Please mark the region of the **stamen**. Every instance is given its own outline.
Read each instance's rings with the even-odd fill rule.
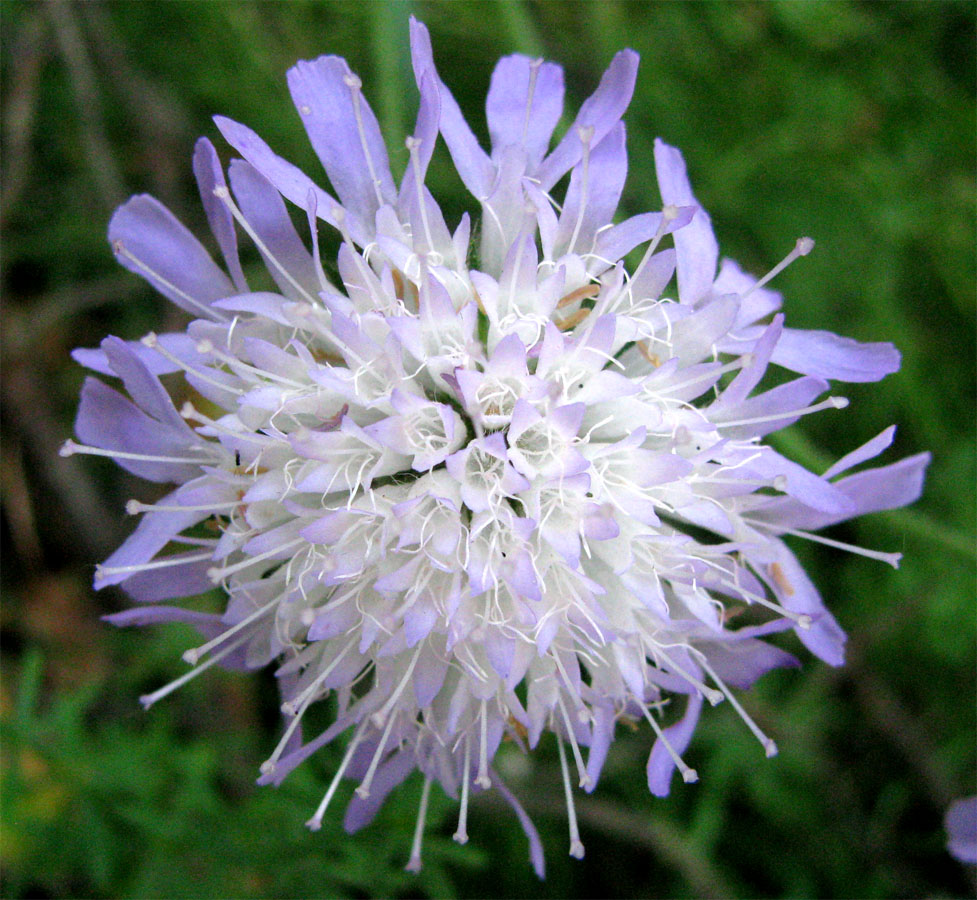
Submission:
[[[842,409],[848,406],[849,402],[847,398],[838,396],[832,396],[814,405],[794,410],[785,411],[780,413],[737,420],[719,422],[715,423],[716,428],[733,427],[763,423],[797,417],[830,408]]]
[[[785,533],[869,558],[887,563],[897,570],[903,554],[878,551],[839,541],[806,531],[787,528],[780,526],[774,528],[764,523],[754,523],[777,533]]]
[[[275,382],[290,387],[302,390],[310,387],[309,383],[301,383],[246,363],[234,356],[217,349],[210,340],[204,339],[197,343],[195,350],[202,355],[211,355],[230,367],[243,370],[259,376],[262,380]]]
[[[632,274],[630,280],[632,282],[636,280],[641,273],[651,257],[661,240],[664,236],[670,223],[676,219],[678,215],[678,208],[673,205],[667,205],[663,208],[662,215],[662,219],[656,232],[637,267]]]
[[[59,456],[68,457],[77,453],[100,456],[116,459],[127,459],[150,462],[154,462],[201,465],[209,463],[216,464],[220,461],[214,459],[185,457],[173,457],[160,455],[142,454],[119,451],[108,450],[87,445],[79,444],[68,438],[59,450]]]
[[[601,289],[601,285],[592,283],[585,285],[570,292],[560,299],[556,307],[558,309],[568,306],[578,301],[595,298],[599,293]]]
[[[209,319],[225,322],[229,320],[220,310],[214,309],[208,305],[190,296],[162,276],[133,254],[126,248],[122,241],[117,239],[113,244],[113,248],[116,254],[122,256],[131,261],[141,270],[178,296],[188,304],[194,307]]]
[[[578,213],[574,228],[566,253],[572,254],[581,229],[589,197],[589,162],[591,143],[594,133],[594,126],[587,126],[577,128],[578,135],[583,145],[582,169],[580,200]]]
[[[579,778],[578,787],[585,789],[592,785],[592,780],[586,770],[578,744],[576,740],[570,719],[565,705],[562,696],[558,696],[558,701],[567,731],[567,735],[571,744],[571,748],[578,771]]]
[[[216,637],[202,645],[185,651],[182,657],[188,664],[195,664],[200,657],[225,641],[232,636],[248,627],[280,603],[284,595],[280,595]]]
[[[425,777],[422,789],[415,829],[412,843],[411,854],[405,870],[414,873],[420,872],[422,866],[421,853],[424,827],[426,818],[430,790],[432,781],[430,777]]]
[[[355,793],[363,799],[369,798],[371,785],[394,723],[397,718],[396,714],[388,717],[387,722],[366,774],[360,785],[355,789]]]
[[[799,257],[808,255],[814,249],[814,241],[809,236],[798,239],[793,250],[777,265],[739,297],[741,301],[755,291],[762,287]]]
[[[410,155],[412,167],[414,171],[414,177],[417,200],[424,236],[427,243],[429,262],[433,265],[439,265],[443,260],[435,249],[423,191],[423,181],[420,164],[419,153],[421,141],[409,135],[405,142]],[[433,254],[437,260],[431,258]]]
[[[213,553],[208,552],[191,556],[182,556],[168,557],[163,559],[145,563],[126,566],[108,567],[101,565],[95,565],[95,577],[97,581],[105,577],[128,573],[135,573],[186,564],[187,563],[212,559]]]
[[[567,808],[570,843],[569,855],[577,859],[583,859],[585,850],[580,838],[579,831],[566,757],[562,739],[558,732],[556,735],[565,795],[565,800]]]
[[[244,390],[230,386],[190,366],[170,352],[158,342],[158,337],[154,332],[150,332],[141,339],[141,343],[148,348],[153,349],[162,356],[189,374],[224,391],[240,396],[244,394]]]
[[[315,192],[310,186],[307,196],[306,208],[309,228],[312,242],[312,256],[319,284],[323,291],[329,292],[335,290],[326,276],[322,265],[318,233],[317,200]]]
[[[338,665],[349,651],[356,643],[355,639],[350,642],[322,672],[303,690],[299,696],[283,703],[280,710],[287,715],[296,715],[296,708],[307,706],[307,700],[312,697],[319,689],[321,685]]]
[[[470,777],[470,734],[465,734],[465,745],[458,825],[452,839],[460,845],[466,844],[468,840],[467,823]]]
[[[139,697],[140,702],[144,709],[148,709],[154,704],[179,688],[227,656],[249,639],[250,635],[245,635],[209,658],[188,672],[152,693]]]
[[[738,358],[718,368],[714,368],[696,377],[675,384],[671,383],[663,386],[663,392],[675,392],[695,385],[700,382],[713,380],[726,373],[748,367],[753,364],[755,358],[752,353],[746,353]],[[649,344],[646,340],[638,344]]]
[[[198,505],[171,505],[145,504],[135,499],[131,499],[126,502],[125,509],[127,514],[134,515],[141,513],[164,512],[180,512],[211,511],[215,512],[234,508],[241,505],[240,499],[223,503],[214,503]]]
[[[753,602],[765,607],[776,613],[777,615],[795,622],[797,626],[803,630],[809,629],[813,623],[811,616],[807,614],[798,614],[787,609],[777,602],[759,594],[749,591],[733,581],[721,579],[719,583],[735,591],[749,602]],[[777,581],[777,576],[773,575],[774,580]],[[790,594],[792,591],[785,591]]]
[[[343,78],[344,83],[350,88],[355,119],[362,149],[374,189],[378,206],[382,206],[384,202],[380,189],[380,182],[369,149],[363,124],[361,106],[361,93],[362,83],[360,77],[349,71]]]
[[[216,584],[220,582],[226,576],[246,568],[251,565],[271,558],[285,550],[306,543],[302,537],[281,545],[256,556],[248,556],[237,563],[228,566],[211,568],[207,572],[208,577]]]
[[[778,750],[775,742],[764,733],[742,706],[734,695],[706,661],[705,655],[698,651],[694,651],[700,659],[700,664],[726,696],[732,706],[764,748],[766,756],[770,758],[777,754]]]
[[[275,770],[277,763],[289,740],[300,723],[303,716],[308,707],[313,701],[320,685],[335,668],[356,641],[349,643],[321,674],[302,692],[301,697],[282,704],[282,712],[293,716],[279,743],[269,758],[259,768],[262,773],[267,774]]]
[[[204,425],[213,430],[238,440],[253,443],[265,448],[278,439],[271,435],[263,433],[254,433],[232,429],[218,421],[205,415],[195,408],[190,401],[185,401],[180,410],[180,416],[189,421],[194,421]],[[239,467],[241,462],[236,462],[234,466]],[[236,450],[236,456],[241,455]]]
[[[530,62],[529,67],[529,84],[527,92],[527,100],[522,131],[521,141],[524,143],[528,134],[528,129],[531,118],[531,114],[539,68],[540,68],[544,60],[540,57]]]
[[[660,725],[651,714],[645,704],[638,701],[645,717],[662,743],[681,775],[685,783],[693,783],[698,781],[698,775],[695,769],[688,766],[673,747]]]
[[[243,214],[231,197],[228,188],[224,186],[219,186],[213,189],[213,194],[222,201],[245,232],[260,251],[293,287],[313,306],[319,305],[316,299],[311,296],[308,292],[292,275],[275,256],[252,228]]]
[[[357,747],[361,741],[366,729],[367,720],[363,720],[358,727],[330,784],[328,789],[314,814],[305,824],[311,831],[318,831],[321,827],[324,814],[348,766]]]
[[[421,644],[413,655],[397,688],[382,708],[371,716],[374,726],[379,727],[382,725],[390,711],[396,704],[401,694],[410,680],[421,651]]]
[[[561,331],[567,331],[575,327],[579,324],[591,313],[591,309],[587,307],[582,307],[567,317],[561,320],[555,322],[556,327]]]
[[[724,700],[724,694],[710,687],[694,676],[690,674],[673,661],[672,657],[665,653],[663,648],[656,644],[651,655],[662,657],[667,662],[667,666],[679,674],[683,679],[696,688],[699,693],[714,707]]]
[[[480,718],[480,738],[478,771],[474,782],[484,789],[491,788],[491,780],[488,775],[487,744],[487,701],[481,701]]]

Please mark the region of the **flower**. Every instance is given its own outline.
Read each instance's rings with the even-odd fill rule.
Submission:
[[[977,864],[977,796],[972,796],[955,801],[949,808],[945,816],[945,826],[948,837],[948,842],[947,846],[949,853],[962,862],[972,864]]]
[[[421,104],[399,186],[359,78],[336,56],[298,63],[288,74],[293,99],[337,197],[277,155],[246,126],[218,116],[217,127],[239,155],[225,172],[207,138],[198,141],[193,161],[202,201],[227,272],[156,199],[136,195],[113,216],[108,235],[118,260],[195,318],[183,333],[107,340],[74,356],[95,372],[120,379],[129,397],[91,376],[84,384],[73,441],[62,452],[106,455],[137,476],[178,486],[157,503],[128,502],[128,512],[143,516],[130,538],[96,570],[95,587],[119,585],[140,605],[107,618],[120,626],[184,620],[198,627],[206,641],[184,655],[192,670],[142,699],[147,708],[208,667],[257,668],[277,661],[286,725],[258,780],[275,784],[323,745],[349,732],[344,756],[309,826],[317,829],[343,777],[359,782],[345,818],[350,831],[368,823],[391,790],[419,768],[423,784],[409,868],[418,869],[431,782],[460,800],[456,840],[466,842],[469,797],[492,787],[512,806],[529,839],[532,863],[543,876],[542,848],[531,822],[492,764],[504,737],[526,750],[553,732],[565,785],[570,854],[583,856],[571,784],[593,791],[620,719],[647,721],[655,737],[646,768],[649,789],[664,796],[676,768],[687,783],[698,777],[683,760],[704,702],[729,701],[770,757],[777,748],[735,697],[766,671],[798,661],[762,638],[790,629],[827,664],[842,664],[845,637],[783,538],[800,536],[897,565],[899,555],[853,547],[811,532],[858,515],[908,504],[919,495],[928,454],[847,475],[890,446],[891,427],[817,476],[771,449],[762,438],[807,414],[847,406],[826,381],[875,382],[899,367],[891,344],[861,344],[829,333],[788,329],[767,281],[814,245],[802,237],[783,262],[759,281],[720,256],[708,216],[694,199],[680,152],[659,140],[654,150],[663,208],[613,224],[627,167],[623,116],[633,90],[638,55],[620,51],[562,138],[550,147],[564,101],[560,67],[514,54],[498,62],[486,101],[491,153],[481,148],[435,68],[427,30],[412,19],[410,45]],[[439,133],[478,208],[450,229],[424,180]],[[306,709],[330,693],[337,697],[338,717],[326,731],[306,742],[301,727]],[[275,289],[251,287],[238,258],[242,235],[259,251]],[[217,587],[227,595],[222,616],[167,604]],[[178,411],[158,378],[178,372],[198,397]],[[339,251],[326,270],[320,251],[319,220],[339,235]],[[799,376],[767,391],[759,387],[771,363]],[[282,198],[306,214],[311,250],[296,229]]]

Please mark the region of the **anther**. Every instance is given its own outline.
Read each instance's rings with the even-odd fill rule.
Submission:
[[[793,250],[778,264],[740,296],[741,300],[762,287],[799,257],[808,255],[814,249],[814,241],[809,236],[798,239]]]

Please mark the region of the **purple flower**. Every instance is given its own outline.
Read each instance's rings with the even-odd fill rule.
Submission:
[[[946,814],[945,825],[948,836],[947,850],[962,863],[977,864],[977,796],[958,800],[951,805]]]
[[[553,733],[565,782],[571,856],[583,856],[574,809],[574,786],[593,791],[620,719],[647,720],[654,736],[646,773],[651,792],[666,795],[675,768],[688,783],[698,776],[683,760],[703,704],[729,700],[769,757],[777,748],[735,698],[765,672],[797,661],[763,639],[787,628],[829,665],[842,664],[845,637],[783,538],[808,538],[897,565],[898,557],[818,537],[811,532],[865,513],[910,504],[920,492],[927,454],[848,475],[892,443],[892,427],[817,476],[777,453],[762,439],[808,414],[844,408],[826,380],[876,381],[899,368],[894,347],[787,328],[769,278],[814,246],[806,237],[760,281],[720,257],[708,216],[694,200],[680,152],[659,140],[654,151],[663,208],[613,224],[627,165],[623,116],[633,89],[638,56],[622,50],[555,147],[551,137],[563,110],[563,76],[557,65],[514,55],[499,61],[486,102],[491,151],[482,150],[435,68],[426,28],[413,20],[410,39],[421,105],[399,185],[358,77],[336,56],[300,63],[288,73],[293,98],[336,196],[329,194],[240,124],[218,117],[217,126],[239,155],[225,173],[208,139],[198,141],[193,168],[224,267],[153,197],[135,196],[115,212],[108,235],[119,261],[195,317],[184,333],[105,342],[75,357],[94,371],[121,380],[125,394],[90,377],[83,388],[76,433],[63,452],[105,454],[136,475],[176,487],[156,504],[129,501],[128,511],[143,517],[130,538],[96,570],[95,586],[119,585],[143,606],[108,618],[120,625],[186,620],[206,639],[186,654],[188,674],[142,699],[147,707],[213,664],[251,668],[277,663],[287,725],[259,780],[276,784],[319,747],[348,732],[345,756],[308,826],[317,828],[343,777],[359,782],[345,818],[349,831],[368,823],[391,790],[419,768],[424,780],[409,868],[418,869],[431,782],[459,800],[458,842],[466,842],[469,796],[494,787],[511,804],[528,837],[534,867],[543,874],[541,844],[526,814],[492,766],[503,737],[529,750]],[[476,204],[477,242],[467,213],[451,230],[424,181],[438,133]],[[306,709],[329,694],[337,696],[337,721],[308,741],[300,729]],[[216,587],[228,597],[221,617],[163,603]],[[271,278],[250,286],[238,258],[238,240],[254,243]],[[177,411],[158,378],[179,372],[200,398]],[[342,241],[336,259],[324,265],[318,244],[321,221]],[[799,376],[770,390],[759,386],[770,364]],[[285,201],[306,213],[308,235],[297,233]],[[736,629],[734,616],[750,606],[757,612]],[[622,260],[635,249],[641,260],[629,269]]]

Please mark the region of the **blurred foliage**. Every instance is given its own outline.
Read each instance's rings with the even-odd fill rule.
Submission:
[[[22,3],[0,3],[3,107],[3,636],[2,891],[5,897],[258,897],[643,896],[941,897],[974,892],[969,873],[945,854],[941,814],[954,797],[975,792],[975,338],[975,14],[972,2],[450,3]],[[894,455],[934,451],[925,497],[914,508],[835,528],[833,538],[905,553],[900,571],[822,547],[798,548],[851,639],[848,666],[837,671],[806,658],[804,671],[773,672],[743,701],[782,748],[769,762],[729,708],[707,714],[687,757],[702,779],[658,801],[644,790],[648,733],[621,735],[597,792],[579,803],[587,860],[567,860],[565,818],[554,749],[545,743],[529,761],[507,752],[498,764],[539,825],[548,853],[548,881],[535,882],[516,820],[489,796],[474,805],[468,847],[453,845],[454,804],[433,791],[422,875],[404,874],[420,784],[409,780],[368,830],[347,838],[338,804],[316,835],[304,829],[341,751],[327,749],[277,788],[254,788],[257,766],[277,740],[275,679],[217,674],[193,683],[144,715],[136,697],[180,673],[179,655],[193,640],[182,628],[115,633],[96,618],[125,604],[122,595],[89,591],[92,568],[127,532],[123,502],[148,490],[99,460],[58,459],[83,375],[67,353],[110,332],[129,338],[178,325],[181,318],[138,280],[116,268],[103,235],[113,207],[135,191],[159,195],[200,236],[207,231],[189,168],[193,139],[205,133],[222,146],[208,116],[223,113],[256,128],[275,149],[311,173],[320,171],[287,95],[283,72],[296,60],[327,52],[345,56],[361,74],[398,166],[416,105],[409,64],[406,17],[413,11],[430,25],[441,73],[483,138],[482,104],[495,57],[518,50],[565,64],[571,114],[594,86],[614,50],[632,45],[643,58],[628,120],[631,164],[624,213],[656,207],[651,141],[658,135],[681,148],[724,251],[758,274],[771,268],[803,233],[817,238],[818,250],[778,277],[790,323],[899,344],[904,369],[880,385],[851,386],[848,413],[814,417],[780,444],[815,470],[895,421],[901,424]],[[452,222],[468,203],[441,147],[428,182]]]

